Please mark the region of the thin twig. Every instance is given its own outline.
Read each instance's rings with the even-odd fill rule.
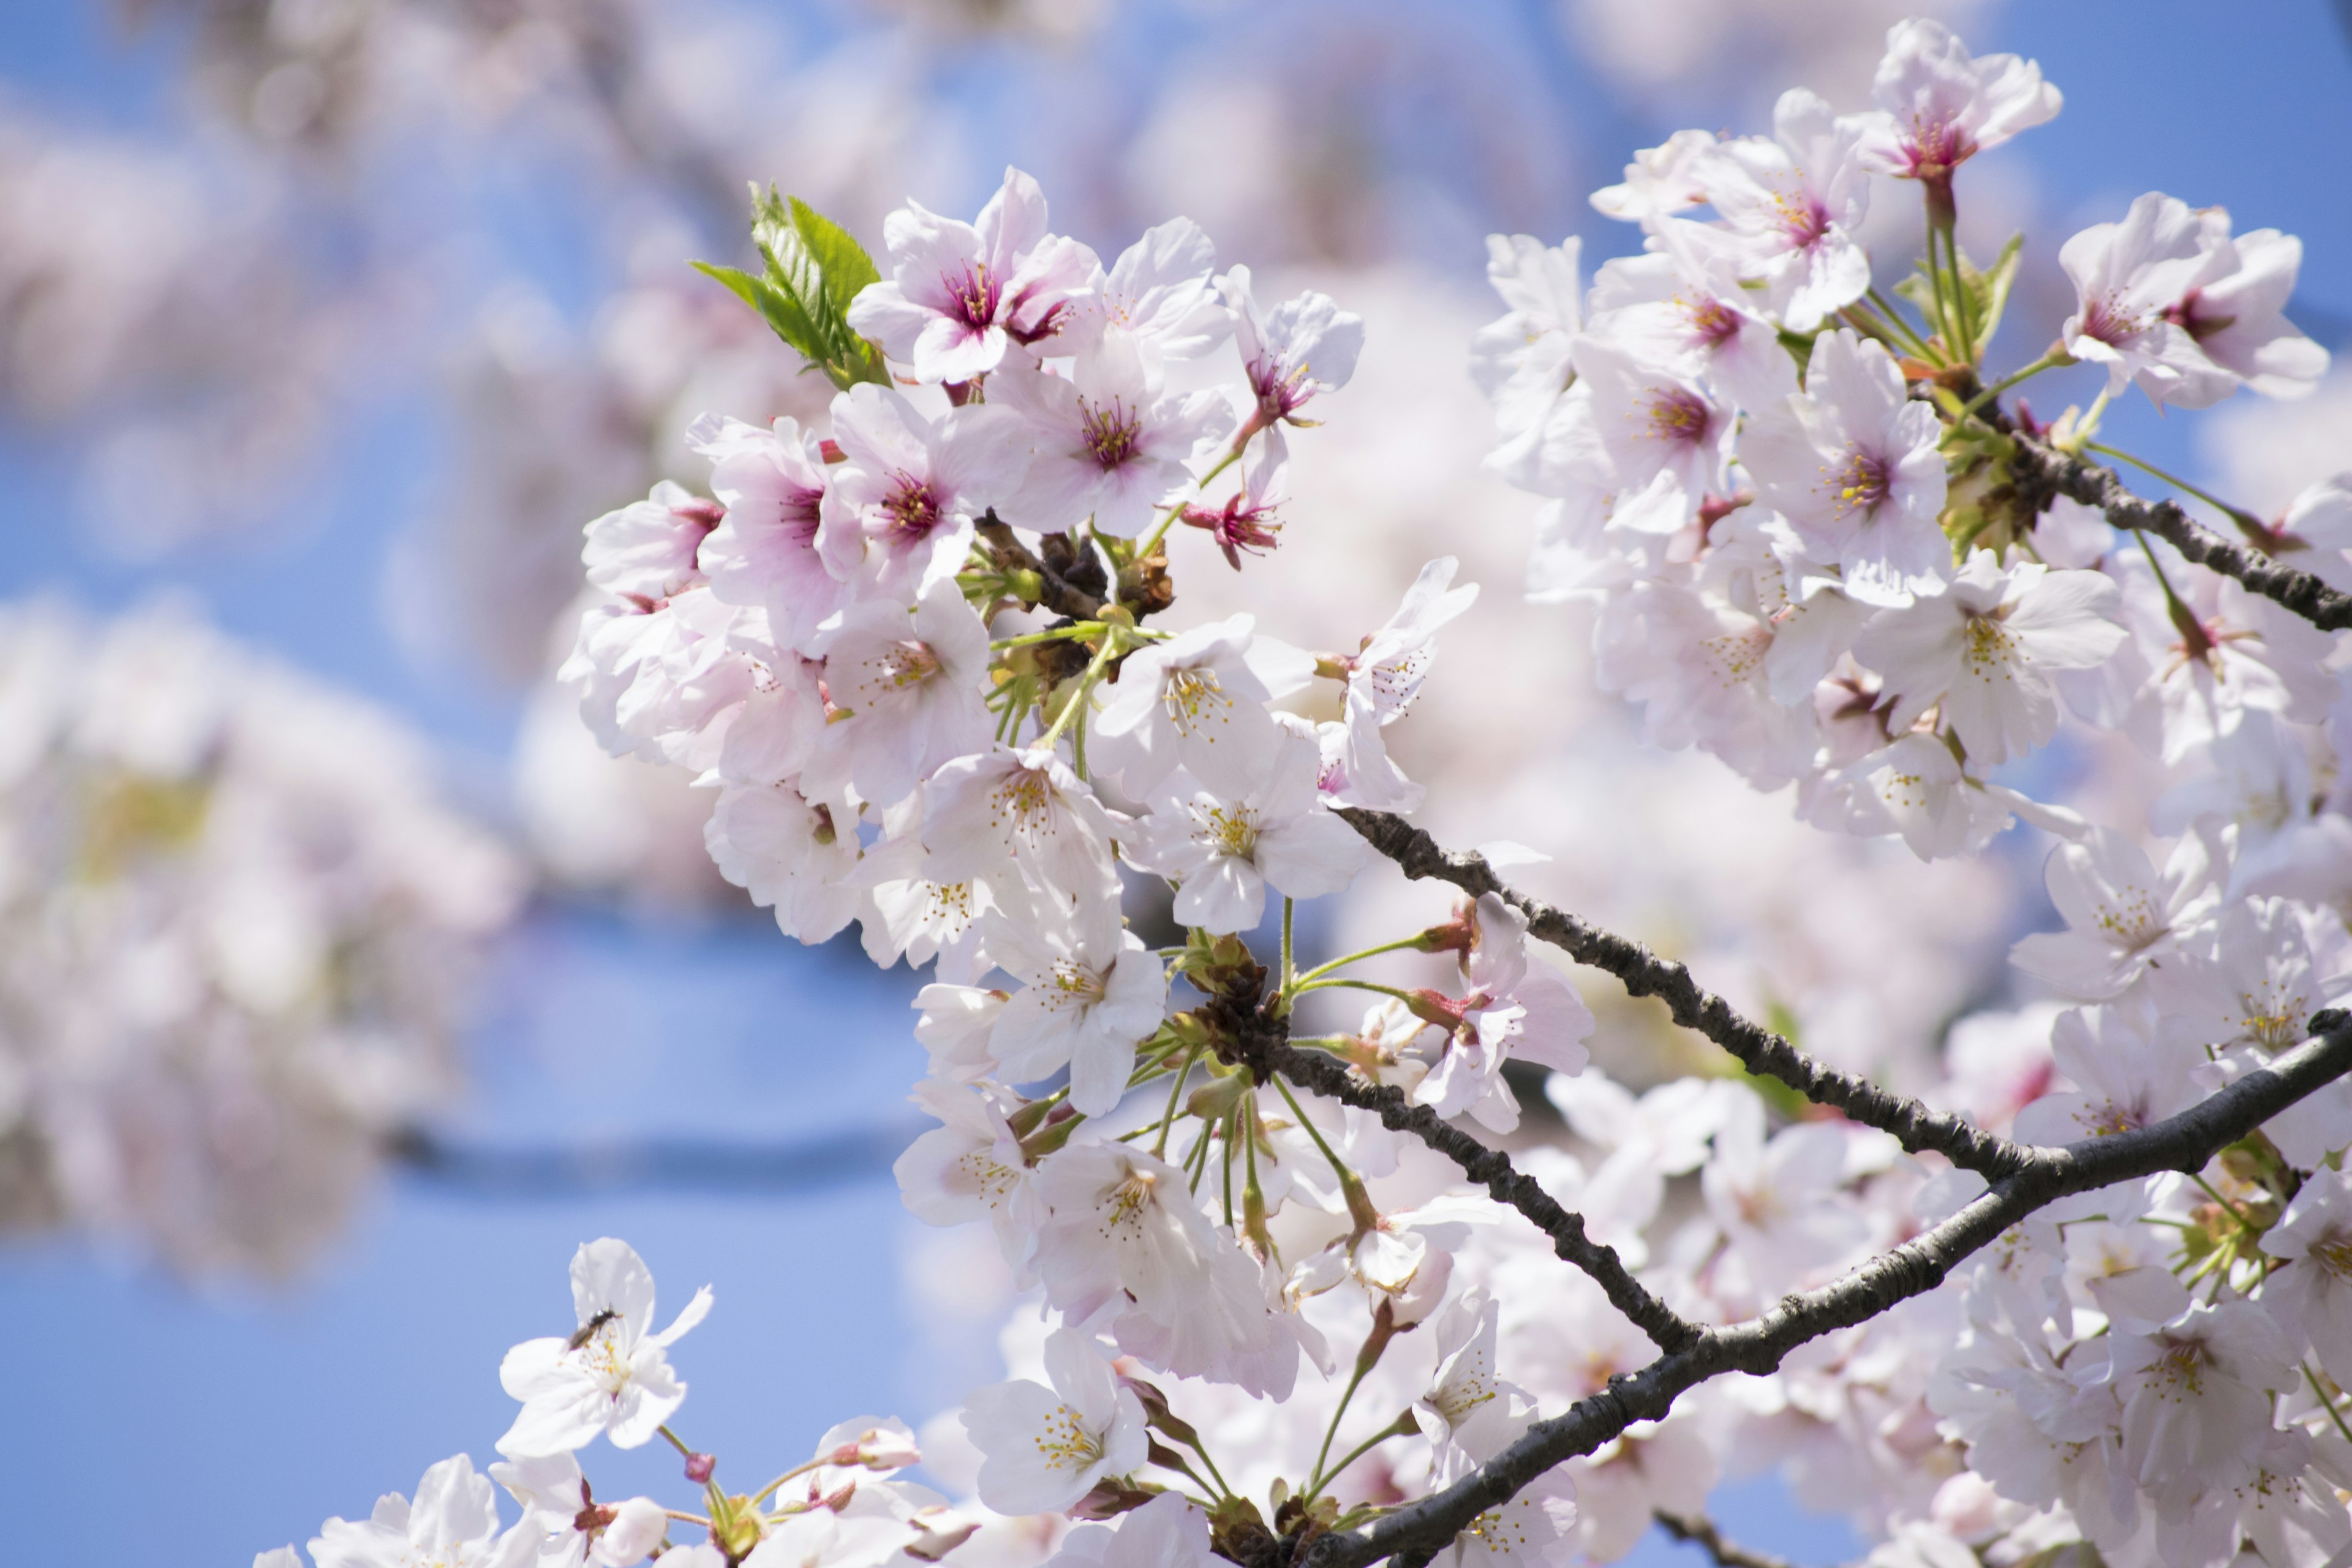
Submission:
[[[992,510],[977,524],[976,532],[1002,563],[1034,573],[1043,585],[1038,603],[1049,609],[1079,621],[1097,621],[1110,601],[1097,596],[1063,577],[1019,540],[1010,526],[996,519]]]
[[[2352,626],[2352,596],[2337,592],[2310,574],[2275,563],[2197,523],[2174,500],[2151,501],[2132,494],[2113,470],[2021,434],[2014,437],[2017,451],[2011,468],[2021,478],[2038,481],[2051,491],[2102,510],[2112,526],[2153,533],[2174,546],[2187,560],[2229,576],[2328,632]]]
[[[1788,1560],[1738,1545],[1724,1538],[1713,1521],[1704,1515],[1684,1516],[1660,1509],[1653,1515],[1659,1525],[1675,1540],[1694,1543],[1703,1548],[1720,1568],[1794,1568]]]
[[[1302,1568],[1357,1568],[1391,1557],[1409,1568],[1424,1563],[1484,1513],[1501,1505],[1538,1476],[1568,1458],[1592,1452],[1639,1421],[1663,1419],[1682,1392],[1727,1372],[1769,1374],[1797,1347],[1832,1331],[1868,1321],[1903,1301],[1936,1289],[1965,1259],[2033,1213],[2058,1199],[2164,1172],[2200,1170],[2220,1150],[2352,1068],[2352,1015],[2332,1008],[2313,1016],[2312,1026],[2324,1032],[2177,1116],[2149,1126],[2056,1148],[2027,1149],[2025,1163],[1947,1220],[1821,1288],[1790,1295],[1759,1319],[1702,1332],[1696,1342],[1624,1376],[1552,1419],[1538,1421],[1479,1469],[1443,1490],[1384,1516],[1363,1530],[1326,1534],[1301,1557]]]
[[[1502,883],[1480,855],[1447,852],[1424,831],[1389,813],[1342,807],[1338,813],[1410,878],[1444,879],[1475,897],[1495,892],[1528,918],[1530,931],[1579,961],[1614,974],[1634,995],[1655,995],[1665,1003],[1676,1023],[1706,1036],[1753,1073],[1779,1079],[1816,1103],[1832,1107],[1855,1121],[1886,1131],[1911,1152],[1932,1151],[1994,1180],[2018,1170],[2027,1151],[1973,1126],[1964,1119],[1932,1110],[1916,1100],[1888,1092],[1864,1079],[1813,1061],[1780,1035],[1743,1016],[1722,997],[1699,986],[1683,964],[1661,958],[1638,942],[1599,930],[1566,911],[1518,894]]]

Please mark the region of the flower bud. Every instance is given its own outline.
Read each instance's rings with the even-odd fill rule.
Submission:
[[[708,1483],[715,1469],[715,1456],[702,1452],[694,1452],[687,1458],[684,1468],[685,1478],[695,1484]]]

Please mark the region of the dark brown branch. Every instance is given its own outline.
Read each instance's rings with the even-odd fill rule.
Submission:
[[[2061,451],[2032,437],[2018,436],[2011,468],[2019,477],[2103,511],[2112,526],[2157,535],[2174,546],[2187,560],[2233,578],[2326,631],[2352,628],[2352,597],[2330,588],[2311,574],[2276,563],[2197,523],[2172,500],[2151,501],[2133,494],[2112,469]]]
[[[1475,897],[1495,892],[1528,918],[1530,931],[1579,961],[1612,973],[1635,995],[1655,995],[1665,1003],[1676,1023],[1705,1035],[1754,1073],[1783,1081],[1813,1102],[1834,1108],[1853,1121],[1889,1132],[1909,1152],[1936,1151],[1960,1166],[1997,1179],[2019,1169],[2028,1151],[1908,1098],[1890,1093],[1863,1079],[1815,1062],[1781,1037],[1743,1016],[1720,996],[1699,986],[1683,964],[1661,958],[1639,943],[1594,928],[1564,910],[1518,894],[1503,884],[1480,855],[1447,852],[1421,829],[1391,814],[1344,807],[1338,812],[1382,854],[1398,864],[1408,877],[1446,880]]]
[[[1689,1348],[1662,1356],[1636,1373],[1612,1378],[1606,1390],[1535,1425],[1487,1463],[1453,1486],[1383,1517],[1365,1530],[1324,1535],[1302,1556],[1303,1568],[1358,1568],[1390,1557],[1417,1568],[1485,1512],[1502,1504],[1535,1478],[1569,1458],[1591,1453],[1637,1421],[1663,1419],[1682,1392],[1726,1372],[1768,1374],[1796,1347],[1838,1329],[1857,1325],[1938,1286],[1959,1263],[2030,1215],[2057,1199],[2168,1171],[2198,1172],[2221,1149],[2352,1068],[2352,1015],[2330,1008],[2311,1020],[2321,1034],[2179,1115],[2148,1127],[2055,1148],[2025,1149],[2023,1164],[1943,1223],[1817,1289],[1790,1295],[1760,1318],[1705,1332]]]
[[[1495,1200],[1518,1210],[1551,1239],[1558,1256],[1583,1270],[1601,1288],[1612,1305],[1664,1352],[1675,1352],[1696,1343],[1702,1334],[1635,1280],[1613,1248],[1588,1237],[1581,1215],[1565,1209],[1531,1177],[1515,1169],[1507,1156],[1449,1125],[1428,1107],[1411,1104],[1398,1088],[1366,1084],[1331,1056],[1292,1046],[1277,1037],[1247,1045],[1254,1071],[1268,1067],[1318,1093],[1378,1115],[1390,1130],[1409,1132],[1458,1164],[1470,1179],[1486,1186]]]
[[[1675,1540],[1694,1543],[1703,1548],[1720,1568],[1794,1568],[1786,1559],[1746,1548],[1725,1539],[1713,1522],[1704,1515],[1681,1516],[1660,1509],[1653,1514],[1658,1524]]]

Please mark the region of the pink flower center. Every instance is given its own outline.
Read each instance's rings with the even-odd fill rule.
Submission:
[[[970,263],[961,278],[943,275],[940,282],[949,305],[945,312],[975,332],[995,324],[1001,300],[1001,286],[983,263]]]
[[[2201,289],[2191,289],[2181,300],[2166,309],[2163,315],[2167,321],[2183,329],[2195,341],[2200,343],[2233,324],[2236,317],[2203,314],[2201,308]]]
[[[823,489],[793,489],[785,493],[779,504],[776,516],[777,524],[796,545],[805,548],[813,544],[819,527]]]
[[[1775,196],[1775,205],[1779,212],[1780,225],[1792,249],[1808,250],[1817,246],[1830,227],[1829,215],[1822,203],[1809,195],[1801,194],[1795,197]]]
[[[1716,348],[1737,335],[1740,321],[1739,314],[1720,300],[1710,298],[1697,304],[1685,303],[1684,311],[1690,334],[1703,348]]]
[[[1711,411],[1705,399],[1684,388],[1672,387],[1657,391],[1647,406],[1650,437],[1672,444],[1695,445],[1706,437],[1711,421]]]
[[[941,510],[938,499],[928,481],[902,472],[895,476],[893,490],[879,503],[887,520],[884,531],[887,542],[897,549],[908,549],[926,541],[941,521]]]
[[[926,642],[909,638],[890,645],[880,660],[878,671],[887,686],[901,689],[924,682],[939,673],[941,664],[937,654]]]
[[[2082,335],[2115,346],[2119,346],[2137,337],[2145,330],[2147,323],[2141,315],[2128,307],[2117,292],[2111,292],[2098,300],[2087,302],[2083,316]]]
[[[1118,468],[1134,457],[1139,445],[1141,420],[1139,414],[1127,409],[1119,400],[1115,399],[1101,406],[1082,401],[1082,433],[1088,452],[1098,466],[1107,470]]]
[[[1910,177],[1924,177],[1946,173],[1973,154],[1977,149],[1970,134],[1955,123],[1949,112],[1938,115],[1916,114],[1913,118],[1906,151]]]
[[[1849,511],[1874,512],[1891,494],[1890,468],[1884,458],[1856,447],[1849,449],[1847,462],[1833,479],[1837,502],[1837,512],[1841,517]]]

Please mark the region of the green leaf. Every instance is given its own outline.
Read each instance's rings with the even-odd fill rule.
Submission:
[[[784,342],[844,390],[861,382],[888,383],[879,351],[849,326],[846,310],[860,290],[880,279],[870,257],[845,230],[796,198],[782,198],[772,185],[764,192],[753,186],[751,235],[764,264],[764,275],[755,278],[738,269],[696,263],[698,269],[721,282],[753,307]]]
[[[1915,264],[1916,271],[1895,284],[1895,292],[1916,308],[1933,333],[1948,345],[1953,336],[1943,318],[1934,282],[1928,274],[1924,260]]]
[[[2000,321],[2018,271],[2023,237],[2021,233],[2011,236],[1989,272],[1979,272],[1968,264],[1964,252],[1961,257],[1963,281],[1969,289],[1979,350],[1990,343]]]

